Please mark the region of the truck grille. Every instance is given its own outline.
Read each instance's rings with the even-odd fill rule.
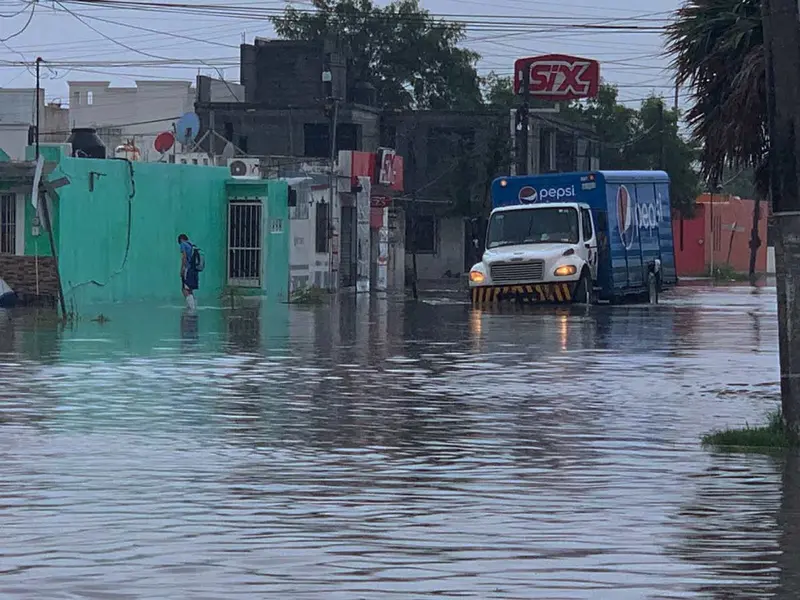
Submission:
[[[532,260],[534,261],[514,262],[503,262],[495,263],[490,266],[490,270],[491,278],[493,283],[519,283],[524,282],[539,281],[543,279],[544,265],[544,261],[540,260]]]

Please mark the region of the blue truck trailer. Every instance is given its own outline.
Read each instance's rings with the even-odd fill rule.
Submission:
[[[469,280],[471,298],[475,304],[513,299],[520,301],[590,303],[598,301],[615,303],[633,299],[657,301],[661,291],[677,283],[668,175],[661,171],[597,171],[593,172],[504,177],[496,179],[491,188],[493,207],[486,233],[485,251],[481,261],[471,268]]]

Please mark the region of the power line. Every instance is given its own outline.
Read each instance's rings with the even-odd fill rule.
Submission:
[[[31,2],[31,10],[29,15],[27,21],[20,30],[9,36],[4,38],[0,38],[0,42],[4,43],[8,41],[17,37],[27,30],[31,23],[32,22],[36,7],[36,2]]]
[[[495,14],[471,15],[448,13],[429,13],[414,15],[365,15],[361,16],[364,23],[373,22],[428,22],[444,18],[446,22],[432,22],[432,26],[449,28],[461,26],[487,31],[494,30],[506,30],[517,27],[530,31],[530,24],[549,28],[560,27],[584,30],[596,30],[614,32],[663,32],[666,26],[667,19],[654,19],[642,16],[641,21],[663,23],[659,25],[605,25],[579,22],[580,17],[567,16],[556,18],[567,23],[552,22],[553,17],[522,16],[513,19]],[[62,0],[69,3],[131,10],[203,15],[207,16],[240,18],[245,12],[252,17],[285,17],[284,8],[278,8],[212,4],[191,4],[176,2],[146,2],[134,0]],[[296,15],[309,16],[320,14],[319,10],[292,9]],[[333,11],[330,15],[337,16]]]
[[[23,3],[23,7],[19,11],[12,13],[0,13],[0,18],[13,18],[20,15],[28,9],[31,4],[34,4],[35,0],[29,0],[24,2]]]
[[[85,25],[106,39],[131,51],[146,56],[163,60],[173,60],[146,52],[135,48],[117,40],[107,35],[88,23],[78,14],[65,7],[60,0],[54,0],[54,2],[62,7],[65,11],[69,13]],[[221,80],[227,87],[233,98],[241,102],[241,100],[228,83],[218,68],[203,61],[199,61],[208,67],[216,70]]]

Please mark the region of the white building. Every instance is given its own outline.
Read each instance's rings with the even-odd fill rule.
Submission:
[[[69,81],[69,119],[71,128],[94,128],[105,145],[109,156],[113,156],[116,147],[131,141],[139,151],[139,160],[155,162],[163,156],[154,149],[153,142],[160,132],[173,131],[173,126],[182,115],[194,110],[195,90],[190,81],[159,81],[137,81],[135,87],[112,87],[108,81],[91,82],[87,81]]]
[[[25,148],[33,141],[36,119],[36,88],[17,89],[3,88],[0,91],[0,148],[13,160],[25,160]],[[39,111],[41,133],[39,142],[46,143],[63,142],[69,137],[67,110],[56,103],[45,104],[43,89],[39,95],[40,102]]]

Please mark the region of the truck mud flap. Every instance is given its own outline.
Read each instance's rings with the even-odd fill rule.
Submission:
[[[544,284],[509,286],[488,286],[471,288],[471,298],[473,304],[481,304],[505,301],[512,301],[534,303],[566,303],[571,302],[574,283],[550,283]]]

